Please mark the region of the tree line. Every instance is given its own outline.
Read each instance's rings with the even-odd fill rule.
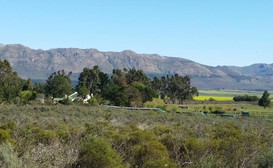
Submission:
[[[194,96],[198,95],[198,91],[196,87],[192,87],[190,79],[188,76],[181,76],[177,74],[171,76],[167,75],[160,78],[155,77],[152,79],[148,78],[146,74],[142,70],[130,69],[113,69],[112,74],[109,75],[101,71],[97,65],[92,68],[84,68],[79,76],[77,85],[73,89],[71,77],[72,72],[67,73],[63,70],[58,71],[51,74],[44,83],[37,83],[33,84],[31,79],[24,80],[17,76],[17,72],[14,72],[10,64],[7,60],[1,61],[0,59],[0,102],[6,101],[7,102],[18,102],[25,103],[36,98],[39,93],[43,94],[48,97],[61,98],[72,93],[72,92],[77,91],[80,97],[84,99],[88,95],[95,95],[91,100],[93,104],[110,104],[120,106],[142,106],[144,102],[150,101],[155,97],[159,97],[163,99],[168,103],[182,103],[186,100],[192,100]],[[263,95],[260,99],[256,96],[242,95],[236,96],[232,99],[239,102],[244,101],[258,101],[258,106],[269,107],[271,101],[268,91],[264,91]]]
[[[256,96],[244,95],[242,95],[234,96],[233,99],[235,102],[258,102],[258,105],[263,107],[265,108],[270,106],[271,100],[269,92],[266,89],[263,93],[262,97],[260,99]]]
[[[167,100],[171,103],[182,103],[186,100],[191,100],[194,96],[199,94],[197,88],[191,86],[190,78],[187,76],[180,76],[176,74],[172,76],[167,75],[160,78],[155,77],[152,79],[148,78],[146,74],[142,70],[130,69],[113,69],[111,76],[101,71],[97,65],[92,68],[84,68],[79,76],[77,85],[73,89],[71,77],[72,72],[67,73],[63,70],[53,73],[47,78],[46,82],[33,84],[31,79],[25,80],[19,78],[16,72],[13,72],[10,64],[7,60],[1,61],[0,59],[0,102],[5,101],[9,102],[20,101],[28,101],[34,99],[40,93],[45,94],[47,97],[60,98],[70,94],[75,91],[78,91],[80,97],[84,98],[88,95],[94,95],[93,101],[97,103],[109,104],[121,106],[142,106],[145,101],[150,101],[155,97],[160,97]]]
[[[236,102],[240,102],[242,101],[253,102],[257,101],[260,99],[256,96],[244,95],[239,95],[234,97],[233,96],[233,100]]]

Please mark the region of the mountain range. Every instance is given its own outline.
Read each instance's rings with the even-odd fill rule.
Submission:
[[[141,69],[150,76],[154,76],[171,75],[177,73],[181,75],[187,75],[191,77],[193,86],[195,86],[199,89],[229,89],[252,90],[273,90],[273,64],[261,64],[259,63],[244,67],[230,66],[216,66],[216,67],[204,65],[190,60],[178,57],[173,57],[161,56],[157,54],[139,54],[130,50],[125,50],[121,52],[103,52],[96,49],[61,48],[46,50],[34,49],[18,44],[6,45],[0,44],[0,59],[2,60],[6,59],[11,63],[13,70],[17,72],[20,77],[25,78],[30,78],[36,80],[44,80],[53,72],[64,69],[66,71],[73,71],[73,78],[75,81],[85,66],[91,68],[97,64],[101,70],[107,73],[111,73],[113,69],[117,68],[120,69],[131,69],[129,68]]]

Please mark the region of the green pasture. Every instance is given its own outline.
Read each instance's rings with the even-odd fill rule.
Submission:
[[[205,104],[188,104],[189,109],[182,109],[179,111],[184,112],[189,111],[196,112],[200,112],[205,111],[210,112],[210,109],[215,110],[219,109],[219,111],[224,111],[227,113],[237,113],[243,111],[247,111],[251,114],[256,115],[265,115],[265,113],[268,113],[273,116],[273,108],[271,107],[264,108],[255,104],[241,103],[224,104],[220,103],[207,103]]]
[[[208,112],[209,114],[213,111],[222,111],[228,114],[241,114],[242,111],[246,111],[250,113],[251,116],[272,116],[273,118],[273,106],[264,108],[260,106],[257,105],[256,102],[249,103],[245,102],[224,101],[197,101],[185,102],[183,106],[176,104],[165,104],[163,100],[159,99],[155,99],[151,102],[144,103],[145,107],[153,107],[162,108],[169,112],[184,113],[184,112],[193,114],[198,115],[202,112]]]

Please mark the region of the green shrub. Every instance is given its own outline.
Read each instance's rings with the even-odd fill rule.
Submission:
[[[67,98],[64,99],[60,101],[59,102],[64,105],[71,105],[73,103]]]
[[[19,94],[19,96],[21,100],[23,103],[27,103],[28,101],[33,100],[37,97],[37,92],[33,91],[25,90],[26,91],[21,91]]]
[[[88,168],[86,167],[99,168],[111,168],[113,167],[118,168],[122,168],[126,166],[122,163],[122,159],[119,155],[110,145],[105,139],[96,137],[93,137],[88,141],[84,143],[83,144],[80,150],[78,162],[75,164],[79,167]]]
[[[242,130],[237,125],[229,123],[226,123],[220,127],[217,127],[213,129],[213,131],[212,135],[214,135],[214,138],[217,139],[231,139],[235,138],[236,139],[240,139],[241,137],[241,132]]]
[[[214,151],[214,147],[216,147],[218,146],[216,141],[212,141],[216,143],[215,144],[214,143],[212,148],[210,141],[198,138],[188,138],[183,145],[183,155],[185,159],[191,160],[195,160],[197,163],[201,157],[202,157],[204,153],[208,153],[208,151]]]
[[[155,135],[153,132],[147,131],[135,131],[131,136],[130,145],[129,145],[132,149],[131,155],[132,157],[131,164],[136,167],[156,167],[161,164],[166,166],[169,167],[173,167],[174,165],[170,158],[166,147],[159,141],[157,139]]]
[[[44,130],[39,128],[34,130],[37,131],[36,138],[36,140],[40,143],[49,144],[59,139],[58,138],[58,137],[55,131],[51,130]]]
[[[96,98],[94,97],[92,97],[92,98],[88,100],[88,103],[92,106],[97,106],[98,104],[98,102]]]
[[[168,105],[166,108],[167,111],[170,112],[179,112],[180,108],[176,105]]]
[[[162,109],[166,108],[166,103],[162,100],[164,99],[153,98],[153,100],[152,101],[148,101],[143,104],[144,107],[155,108],[164,108]]]
[[[203,112],[208,112],[208,109],[206,105],[204,105],[203,108]]]
[[[271,150],[270,152],[266,152],[258,157],[256,161],[257,167],[262,168],[266,168],[273,167],[273,153]]]
[[[108,101],[104,99],[101,95],[97,94],[92,98],[95,98],[97,103],[97,105],[106,104],[108,103]]]
[[[70,136],[70,130],[69,126],[65,124],[60,124],[62,125],[59,125],[56,131],[57,136],[58,134],[59,139],[63,141],[64,142],[68,142],[70,138],[71,134]]]
[[[8,130],[0,129],[0,144],[8,142],[9,143],[13,143],[14,141],[11,137],[9,131]]]
[[[24,128],[22,132],[25,137],[25,140],[29,143],[33,143],[37,144],[41,143],[44,144],[50,144],[57,141],[58,140],[58,136],[56,132],[52,130],[46,130],[41,128],[37,126],[34,126],[30,125],[25,128]]]
[[[16,97],[12,99],[13,103],[19,105],[21,102],[21,98],[17,96]]]
[[[6,142],[10,143],[14,143],[14,141],[11,137],[11,135],[15,129],[16,125],[16,123],[14,122],[9,122],[7,123],[3,124],[5,125],[0,126],[0,144]]]
[[[10,131],[14,131],[16,127],[16,124],[13,120],[12,122],[8,122],[1,126],[0,125],[0,129],[9,130]]]
[[[23,167],[21,161],[19,160],[16,152],[14,152],[12,145],[9,143],[2,143],[4,144],[0,144],[0,167],[5,168],[18,168]]]

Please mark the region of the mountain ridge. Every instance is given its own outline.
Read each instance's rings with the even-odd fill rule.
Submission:
[[[52,72],[60,70],[73,71],[75,80],[84,67],[91,68],[97,64],[103,72],[111,73],[113,69],[118,68],[120,69],[129,68],[141,69],[146,73],[155,76],[159,76],[177,73],[181,75],[187,75],[191,77],[193,85],[200,89],[226,89],[263,90],[265,89],[272,90],[273,88],[269,83],[273,83],[273,64],[269,64],[259,63],[243,67],[235,66],[217,66],[215,67],[201,64],[184,58],[176,57],[163,56],[156,54],[139,54],[131,50],[126,50],[119,52],[108,51],[103,52],[93,48],[88,49],[72,48],[59,48],[46,50],[38,49],[32,49],[26,46],[19,44],[7,44],[9,45],[0,44],[0,60],[6,59],[10,62],[14,70],[17,71],[18,75],[23,78],[41,79],[46,79]]]

